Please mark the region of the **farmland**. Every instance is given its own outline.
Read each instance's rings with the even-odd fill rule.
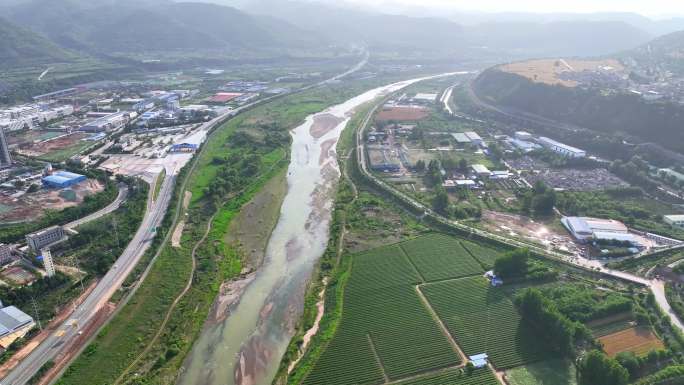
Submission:
[[[438,374],[425,376],[417,379],[401,382],[397,385],[496,385],[498,382],[492,373],[486,369],[479,369],[470,375],[462,373],[460,369],[456,369],[443,372]]]
[[[492,288],[483,277],[472,277],[421,286],[421,290],[435,310],[457,342],[468,356],[486,352],[495,366],[501,369],[510,368],[539,360],[548,357],[547,353],[534,335],[533,331],[525,328],[518,313],[510,299],[500,289]]]
[[[604,336],[598,339],[603,345],[605,352],[610,356],[614,356],[618,353],[627,351],[632,352],[638,355],[645,355],[651,350],[664,348],[663,343],[658,338],[649,328],[638,327],[634,327]]]
[[[434,298],[442,307],[434,308],[466,354],[489,353],[504,365],[513,366],[538,359],[539,350],[533,350],[519,339],[520,318],[503,291],[489,292],[487,281],[479,276],[485,272],[480,263],[471,254],[483,253],[483,260],[491,261],[499,253],[495,250],[469,242],[472,252],[465,249],[460,239],[438,234],[430,234],[394,245],[382,247],[354,256],[351,273],[344,295],[344,304],[341,321],[336,334],[302,384],[321,384],[380,383],[399,380],[425,373],[425,376],[410,380],[404,384],[492,384],[497,382],[487,370],[481,370],[470,376],[463,376],[458,368],[462,364],[458,346],[454,345],[440,328],[422,294],[426,293],[431,302]],[[439,312],[470,312],[472,308],[439,302],[441,300],[452,302],[450,294],[466,293],[480,302],[489,302],[492,314],[499,321],[486,323],[488,330],[498,346],[488,350],[474,343],[461,345],[463,327],[451,330],[453,315],[444,315]],[[471,339],[482,341],[489,337],[484,330],[470,334]],[[472,292],[449,287],[454,284],[458,285],[476,283]],[[481,324],[482,312],[473,312],[474,316]],[[502,330],[493,334],[492,329]],[[468,343],[468,337],[462,337]]]
[[[421,302],[414,288],[420,279],[398,246],[388,246],[355,257],[351,275],[345,295],[345,305],[341,323],[335,338],[330,344],[313,370],[303,384],[329,384],[374,383],[382,382],[384,373],[389,379],[398,379],[422,372],[460,364],[459,357]]]
[[[421,120],[425,118],[429,115],[429,110],[423,108],[415,107],[393,107],[389,108],[386,108],[379,112],[376,118],[377,121],[416,121]]]
[[[418,271],[423,278],[427,282],[474,275],[482,272],[483,270],[479,263],[464,249],[457,239],[441,235],[429,235],[419,239],[402,244],[401,247],[409,257],[410,261],[415,265]]]

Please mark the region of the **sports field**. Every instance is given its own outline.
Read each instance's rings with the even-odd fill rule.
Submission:
[[[461,244],[461,239],[437,234],[431,234],[401,243],[372,250],[355,256],[344,296],[344,305],[341,320],[335,335],[302,383],[307,385],[320,384],[378,384],[406,380],[405,385],[453,384],[458,385],[487,385],[498,383],[488,369],[478,370],[470,376],[461,373],[462,362],[458,350],[440,326],[419,290],[445,283],[475,280],[486,284],[482,264]],[[501,329],[507,331],[519,327],[519,317],[509,301],[500,323],[507,324],[513,321],[514,325]],[[503,334],[497,334],[504,337],[500,351],[520,349],[515,339]],[[476,252],[484,253],[483,260],[490,260],[498,251],[480,245]],[[487,302],[487,291],[474,291],[473,295]],[[515,361],[527,362],[515,355]],[[442,318],[443,323],[449,323],[448,319]]]

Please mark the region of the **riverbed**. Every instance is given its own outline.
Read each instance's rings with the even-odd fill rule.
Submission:
[[[269,240],[263,265],[251,279],[219,323],[208,321],[179,374],[178,385],[263,385],[270,384],[278,369],[280,361],[295,331],[295,327],[302,313],[305,290],[315,265],[327,246],[335,189],[340,176],[335,150],[340,135],[357,107],[381,96],[398,90],[424,78],[420,78],[376,88],[317,114],[311,115],[299,126],[292,130],[292,153],[287,177],[288,191],[282,205],[279,220]]]

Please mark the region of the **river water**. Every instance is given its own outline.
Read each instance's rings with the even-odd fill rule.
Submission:
[[[230,309],[230,314],[218,323],[207,323],[185,363],[178,380],[178,385],[266,385],[272,382],[302,312],[305,289],[314,267],[327,246],[335,188],[340,175],[335,150],[339,136],[356,108],[378,97],[398,90],[422,79],[415,79],[373,89],[338,105],[308,117],[303,124],[291,131],[293,139],[291,157],[287,178],[288,190],[283,202],[279,220],[269,240],[263,265],[241,295],[240,301]]]

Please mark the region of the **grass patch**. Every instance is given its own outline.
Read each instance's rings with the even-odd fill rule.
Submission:
[[[510,385],[577,385],[576,372],[574,365],[569,360],[559,359],[538,362],[506,371],[506,375]]]

